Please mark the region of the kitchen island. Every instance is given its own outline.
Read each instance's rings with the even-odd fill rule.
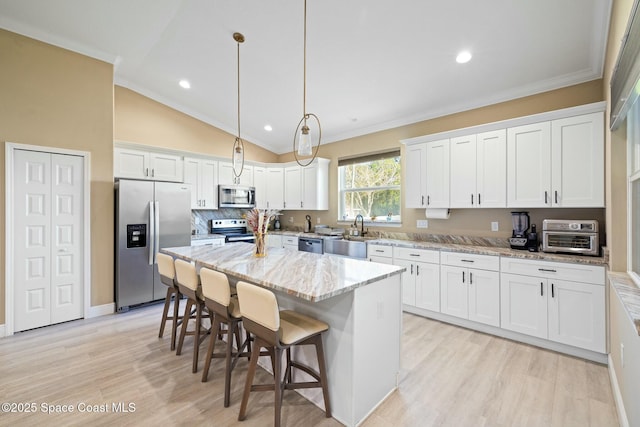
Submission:
[[[243,280],[275,291],[281,309],[292,309],[326,322],[330,327],[324,337],[330,399],[334,418],[347,426],[356,426],[396,388],[400,362],[401,317],[402,309],[401,274],[406,268],[339,257],[302,252],[284,248],[269,248],[267,257],[254,257],[255,245],[244,243],[233,243],[218,247],[187,247],[165,248],[160,251],[175,257],[195,262],[197,267],[206,267],[226,273],[232,281]],[[318,388],[299,391],[316,405],[324,409],[321,392]],[[312,349],[301,348],[305,351],[294,356],[317,367]]]

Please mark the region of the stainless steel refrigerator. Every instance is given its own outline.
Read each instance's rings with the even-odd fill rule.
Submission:
[[[189,246],[191,241],[191,189],[189,184],[132,180],[121,179],[115,182],[115,224],[116,230],[115,255],[115,298],[117,311],[127,311],[130,307],[165,298],[166,286],[161,283],[156,264],[156,255],[161,247]]]

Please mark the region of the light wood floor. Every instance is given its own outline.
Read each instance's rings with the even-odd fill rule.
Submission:
[[[213,360],[208,383],[200,383],[202,362],[198,374],[191,374],[191,340],[187,338],[182,356],[177,356],[169,350],[169,333],[162,340],[157,338],[161,304],[120,314],[62,324],[21,333],[0,340],[0,402],[36,403],[37,413],[0,413],[0,425],[40,426],[45,425],[107,425],[138,426],[142,425],[211,426],[265,426],[273,424],[273,393],[252,393],[247,419],[243,422],[236,421],[247,364],[241,360],[234,372],[230,408],[223,408],[222,360]],[[589,362],[411,315],[404,314],[404,323],[402,367],[399,388],[363,423],[365,427],[392,426],[618,426],[606,367]],[[287,426],[340,426],[336,420],[325,418],[323,412],[292,391],[285,394],[282,422]],[[48,414],[42,412],[42,405],[72,405],[76,412]],[[79,413],[79,404],[109,406],[109,413]],[[135,405],[135,412],[114,413],[111,405],[118,402]],[[257,377],[266,382],[269,374],[259,370]],[[200,348],[203,361],[206,344]]]

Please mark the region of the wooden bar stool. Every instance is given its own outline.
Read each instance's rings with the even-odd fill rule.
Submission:
[[[222,353],[214,353],[216,340],[220,333],[211,333],[205,364],[202,377],[202,382],[207,382],[211,358],[225,358],[225,388],[224,407],[228,407],[230,403],[230,384],[232,371],[236,364],[239,357],[250,357],[251,352],[243,352],[249,343],[248,333],[245,342],[241,342],[240,326],[242,321],[237,296],[232,296],[228,278],[224,273],[201,267],[200,273],[202,292],[205,304],[210,313],[214,313],[214,322],[210,331],[222,331],[221,324],[227,324],[227,334],[226,351]],[[233,352],[233,340],[235,336],[237,352]]]
[[[187,301],[184,312],[182,325],[176,354],[180,356],[185,336],[190,335],[194,336],[194,341],[192,371],[193,373],[197,372],[199,346],[203,342],[210,330],[202,326],[203,316],[208,316],[213,324],[213,318],[212,314],[207,312],[201,292],[198,275],[194,264],[176,258],[175,263],[176,276],[179,292],[187,297]],[[187,331],[187,327],[190,318],[195,319],[195,329],[192,331]],[[194,310],[192,314],[192,307]]]
[[[182,324],[182,317],[179,313],[179,307],[181,296],[179,289],[176,283],[174,261],[172,257],[162,253],[158,253],[157,256],[158,271],[160,275],[161,282],[167,286],[167,290],[159,333],[159,338],[163,337],[166,322],[172,320],[171,339],[170,349],[175,350],[177,330],[178,326]],[[168,317],[168,311],[171,304],[172,296],[174,301],[173,315]]]
[[[240,281],[236,286],[244,328],[255,337],[241,405],[238,420],[245,420],[248,400],[251,391],[275,390],[275,413],[274,426],[280,427],[282,396],[284,389],[310,388],[322,387],[326,417],[331,417],[331,413],[322,340],[322,333],[329,328],[327,324],[294,311],[280,311],[274,293],[266,289]],[[274,384],[252,384],[261,350],[264,346],[272,356],[274,367]],[[305,365],[291,360],[291,346],[315,345],[319,371],[317,372]],[[292,382],[292,368],[300,369],[317,380],[312,382]],[[283,376],[281,368],[283,350],[286,350],[287,365]]]

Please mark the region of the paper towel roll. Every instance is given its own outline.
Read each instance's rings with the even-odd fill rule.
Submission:
[[[450,214],[450,210],[447,208],[427,208],[425,212],[425,217],[428,219],[448,219]]]

